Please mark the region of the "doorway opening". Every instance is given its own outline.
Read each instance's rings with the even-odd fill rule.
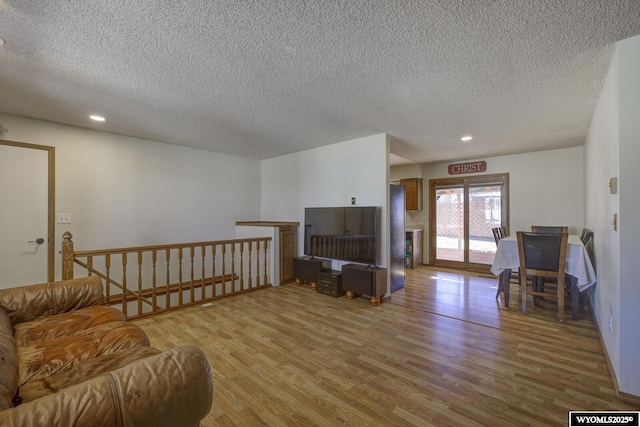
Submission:
[[[508,227],[508,174],[498,174],[467,177],[436,179],[429,181],[430,219],[430,265],[482,272],[488,272],[493,261],[496,249],[492,228],[503,226]]]

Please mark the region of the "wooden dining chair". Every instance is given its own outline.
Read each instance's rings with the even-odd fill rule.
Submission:
[[[496,228],[492,228],[492,231],[493,235],[496,245],[498,245],[499,240],[505,237],[502,227],[494,227]]]
[[[531,232],[536,233],[568,233],[568,226],[531,226]]]
[[[580,238],[585,247],[587,247],[592,244],[593,236],[594,234],[592,230],[585,228],[583,228]]]
[[[544,284],[549,279],[555,279],[555,283],[565,283],[565,273],[568,233],[531,233],[518,231],[517,236],[520,264],[520,278],[522,301],[522,313],[527,314],[527,302],[528,284],[530,280],[532,289],[530,293],[535,297],[554,298],[558,299],[558,317],[560,322],[564,321],[564,298],[565,286],[556,286],[556,295],[544,291]]]
[[[501,227],[494,227],[496,228],[492,228],[493,237],[497,247],[499,243],[500,242],[498,241],[504,237],[502,232]],[[506,291],[505,290],[506,287],[502,277],[500,277],[499,282],[499,284],[497,288],[496,299],[499,297],[500,293],[504,291],[505,291],[505,295],[505,298],[508,298],[508,291]]]
[[[501,292],[504,292],[505,300],[505,304],[508,308],[509,300],[509,283],[520,284],[519,275],[518,270],[512,270],[508,278],[505,276],[499,278],[499,283],[496,294],[496,299],[498,298]],[[492,231],[497,248],[499,242],[502,238],[507,237],[506,227],[502,226],[500,227],[492,228]]]
[[[572,301],[572,319],[577,320],[577,312],[586,313],[584,295],[580,292],[575,278],[565,273],[565,279],[564,284],[566,291],[566,295],[570,296]],[[583,227],[580,238],[586,249],[591,262],[594,264],[592,243],[593,235],[593,231]],[[532,226],[532,230],[537,230],[538,233],[547,233],[560,232],[561,228],[566,233],[569,227],[539,226]],[[550,279],[540,286],[537,292],[544,292],[545,285],[549,288],[557,286],[557,282],[553,279]]]
[[[592,230],[585,227],[582,230],[580,237],[580,239],[584,246],[590,261],[595,271],[596,268],[594,246],[593,237],[594,239],[594,233]],[[584,297],[582,293],[580,295],[580,308],[583,309],[584,307]]]
[[[585,247],[588,257],[595,272],[596,270],[596,262],[594,248],[594,232],[587,228],[583,228],[580,238],[582,242]],[[579,298],[579,308],[584,311],[585,303],[585,295],[582,293],[580,293]],[[590,293],[585,292],[586,296]]]

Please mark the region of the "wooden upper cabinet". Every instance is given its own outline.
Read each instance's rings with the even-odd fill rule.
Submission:
[[[405,187],[405,210],[422,210],[422,178],[411,178],[409,179],[401,179],[399,183]]]

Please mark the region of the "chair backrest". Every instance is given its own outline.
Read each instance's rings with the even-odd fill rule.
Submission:
[[[497,228],[492,228],[492,230],[494,238],[496,245],[498,245],[499,240],[505,237],[501,227],[495,227]]]
[[[517,235],[521,272],[523,268],[527,275],[550,277],[560,277],[563,281],[565,271],[568,235],[567,233],[532,233],[518,231]]]
[[[594,234],[592,230],[585,228],[583,228],[581,236],[581,240],[586,249],[588,255],[592,265],[595,271],[596,265],[595,260],[594,245],[593,240]]]
[[[593,231],[589,229],[585,228],[583,228],[580,239],[586,248],[589,244],[590,244],[593,237]]]
[[[568,233],[568,226],[531,226],[531,232],[536,233]]]

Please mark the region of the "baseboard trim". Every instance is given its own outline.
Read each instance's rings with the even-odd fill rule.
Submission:
[[[611,362],[601,331],[598,321],[597,317],[594,312],[593,320],[596,326],[597,333],[604,353],[607,365],[611,374],[612,382],[613,380],[614,390],[617,396],[619,396],[620,392],[616,375]]]
[[[636,407],[640,407],[640,396],[633,395],[625,392],[618,391],[617,397],[620,400],[633,405]]]
[[[610,371],[612,380],[614,386],[614,390],[618,399],[624,402],[629,403],[635,406],[640,407],[640,396],[634,395],[620,391],[616,375],[611,362],[601,331],[595,312],[593,317],[596,327],[597,333],[603,349],[607,365]]]

